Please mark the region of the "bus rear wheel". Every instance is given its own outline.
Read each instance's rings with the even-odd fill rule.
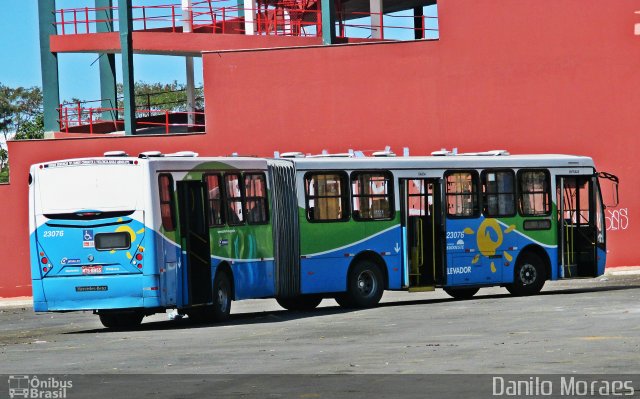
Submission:
[[[231,281],[228,273],[221,271],[215,277],[213,285],[213,302],[211,305],[195,307],[186,311],[186,313],[191,321],[198,323],[215,322],[221,322],[227,320],[230,315],[232,296]]]
[[[211,312],[213,321],[217,321],[218,322],[227,320],[230,315],[232,296],[231,281],[229,276],[225,271],[220,271],[214,280],[213,289],[213,304]]]
[[[99,318],[104,327],[111,329],[129,329],[134,328],[140,325],[144,316],[144,314],[140,312],[132,311],[134,312],[113,312],[99,313]]]
[[[368,261],[361,261],[351,267],[348,274],[347,285],[347,292],[336,297],[336,300],[340,306],[347,308],[367,308],[372,307],[378,304],[382,296],[384,288],[384,282],[382,273],[379,267],[375,263]]]
[[[315,309],[321,302],[323,298],[321,296],[313,295],[302,295],[297,297],[285,298],[276,298],[279,305],[285,309],[293,311],[310,311]]]
[[[546,280],[546,271],[544,262],[537,254],[530,252],[524,254],[519,258],[514,271],[514,283],[510,284],[505,287],[513,296],[524,296],[533,295],[539,293],[544,285]]]
[[[443,289],[448,295],[456,299],[464,300],[465,299],[469,299],[473,297],[479,290],[479,288],[458,288],[448,287]]]

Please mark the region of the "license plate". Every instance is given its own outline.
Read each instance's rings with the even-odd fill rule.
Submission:
[[[82,269],[82,274],[101,274],[102,272],[102,266],[83,266]]]

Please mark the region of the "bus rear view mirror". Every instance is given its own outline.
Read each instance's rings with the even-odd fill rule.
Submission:
[[[618,177],[612,174],[605,172],[599,172],[598,177],[601,183],[602,196],[605,207],[616,207],[619,203],[619,195],[618,191],[619,179]],[[602,184],[604,179],[609,182],[606,184]]]

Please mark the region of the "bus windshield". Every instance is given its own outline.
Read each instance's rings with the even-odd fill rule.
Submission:
[[[117,210],[135,210],[141,190],[140,181],[141,167],[130,165],[88,165],[80,166],[49,168],[42,169],[36,182],[36,208],[43,214],[50,214],[74,212],[82,210],[98,210],[102,211]]]

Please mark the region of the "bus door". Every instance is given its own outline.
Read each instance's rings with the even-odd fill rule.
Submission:
[[[598,275],[597,260],[597,247],[598,237],[597,220],[600,216],[596,211],[600,202],[595,177],[589,176],[558,176],[556,183],[558,214],[558,225],[560,276],[564,278],[583,277],[593,277]]]
[[[421,291],[432,290],[436,284],[441,285],[446,284],[446,277],[445,264],[443,259],[444,249],[444,242],[442,238],[443,225],[441,193],[441,179],[432,179],[419,178],[415,179],[401,179],[400,184],[402,189],[403,205],[403,224],[406,228],[405,245],[406,254],[405,259],[405,272],[408,277],[409,291]]]
[[[212,283],[208,221],[206,213],[205,186],[202,181],[177,181],[179,216],[180,214],[181,239],[183,250],[186,250],[186,278],[188,297],[186,303],[193,305],[212,303]]]

